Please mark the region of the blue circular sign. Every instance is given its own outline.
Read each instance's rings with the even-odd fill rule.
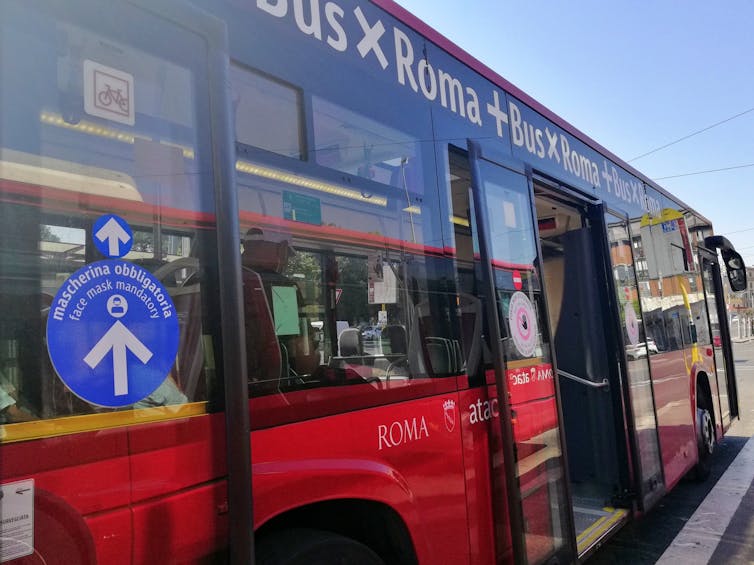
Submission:
[[[97,248],[105,257],[112,258],[119,258],[125,256],[131,249],[133,245],[133,234],[131,228],[125,220],[116,215],[110,214],[102,216],[95,221],[92,232],[94,243]]]
[[[152,394],[166,378],[175,362],[179,339],[179,326],[175,307],[167,291],[151,273],[138,265],[118,260],[94,262],[73,273],[59,289],[51,305],[47,321],[47,342],[49,356],[58,375],[72,392],[87,402],[104,407],[122,407],[136,403]]]

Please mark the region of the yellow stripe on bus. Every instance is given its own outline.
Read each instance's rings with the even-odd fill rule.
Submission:
[[[201,415],[206,413],[206,402],[194,402],[194,403],[94,414],[89,414],[19,423],[0,425],[0,442],[7,443],[111,428]]]
[[[607,507],[602,509],[612,515],[603,516],[579,535],[577,537],[577,548],[580,555],[603,535],[628,514],[628,510],[624,509],[618,509]]]

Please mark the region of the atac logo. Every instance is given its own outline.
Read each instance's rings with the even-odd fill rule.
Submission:
[[[456,405],[455,400],[449,399],[444,401],[443,405],[444,411],[444,420],[447,431],[451,433],[454,429],[456,424]]]

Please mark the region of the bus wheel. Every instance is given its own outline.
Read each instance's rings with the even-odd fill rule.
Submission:
[[[716,444],[715,437],[715,426],[709,400],[706,395],[702,393],[698,393],[697,410],[697,439],[699,458],[698,462],[694,468],[694,478],[699,481],[703,481],[707,479],[711,473],[712,461],[712,455]]]
[[[381,558],[368,547],[354,540],[335,533],[308,529],[292,529],[271,534],[260,540],[256,553],[256,565],[385,565]]]

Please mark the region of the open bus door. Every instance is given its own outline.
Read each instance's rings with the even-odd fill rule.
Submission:
[[[506,494],[513,554],[516,563],[540,563],[554,557],[560,562],[576,561],[575,533],[567,483],[567,470],[563,453],[562,416],[557,398],[557,384],[541,280],[538,243],[533,218],[533,195],[526,176],[517,165],[506,166],[507,157],[492,156],[489,149],[469,140],[468,145],[472,182],[471,192],[481,266],[480,281],[488,315],[487,344],[491,353],[494,377],[487,371],[487,384],[494,387],[499,407]]]
[[[704,289],[710,328],[711,328],[719,406],[716,407],[723,430],[728,430],[734,418],[738,416],[738,403],[729,327],[726,313],[724,309],[722,282],[720,271],[715,255],[702,250],[700,253],[701,257]]]
[[[725,294],[717,252],[701,249],[700,250],[705,297],[712,337],[720,405],[719,408],[720,420],[724,430],[729,428],[733,419],[739,416],[738,396],[730,330],[725,305]],[[732,291],[738,292],[746,288],[746,271],[741,257],[726,238],[719,236],[713,236],[705,238],[705,244],[709,250],[720,249]]]
[[[532,180],[540,250],[539,256],[553,353],[557,364],[558,396],[568,469],[568,483],[579,557],[583,558],[627,520],[634,503],[637,476],[645,484],[644,476],[661,475],[660,457],[656,442],[653,407],[646,358],[628,368],[624,362],[623,313],[629,305],[632,313],[639,309],[635,300],[617,301],[613,281],[616,276],[627,283],[626,266],[632,264],[629,245],[608,240],[606,223],[614,224],[600,202],[551,178],[532,172]],[[655,450],[648,449],[647,458],[655,465],[631,472],[630,463],[639,461],[628,451],[652,446],[653,436]],[[639,412],[629,412],[626,385],[630,381],[635,381],[632,392],[643,391]],[[646,428],[637,442],[631,434],[637,423]],[[627,296],[624,287],[619,297]]]
[[[597,225],[604,226],[605,234],[600,233],[600,240],[609,245],[603,254],[609,258],[612,275],[609,285],[613,312],[612,319],[620,322],[615,335],[620,336],[613,348],[623,369],[621,383],[633,473],[633,487],[639,511],[646,512],[659,501],[665,493],[662,460],[657,427],[656,409],[650,375],[650,355],[657,352],[647,337],[641,318],[640,295],[635,269],[625,267],[636,264],[631,243],[632,237],[629,218],[620,212],[603,210],[601,205],[602,218],[594,218]]]
[[[518,561],[534,563],[560,552],[582,558],[628,518],[636,500],[639,509],[648,510],[664,493],[661,461],[645,340],[640,322],[637,283],[632,269],[626,277],[625,266],[633,263],[627,218],[610,213],[601,204],[539,175],[525,175],[518,166],[475,142],[468,143],[472,183],[471,198],[480,266],[479,281],[487,308],[487,342],[496,378],[492,381],[489,363],[487,385],[493,385],[501,408],[500,433],[505,461],[505,489],[514,556]]]

